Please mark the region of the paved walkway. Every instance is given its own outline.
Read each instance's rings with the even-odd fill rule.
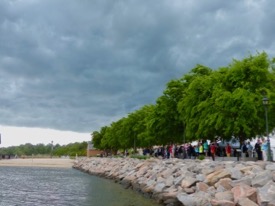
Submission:
[[[238,159],[237,157],[217,157],[216,155],[215,160],[218,161],[253,161],[257,161],[257,158],[241,158],[240,156],[239,160]],[[210,157],[206,157],[209,158],[212,160],[212,158]]]

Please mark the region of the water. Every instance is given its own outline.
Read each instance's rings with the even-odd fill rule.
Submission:
[[[91,206],[153,206],[159,205],[150,200],[131,190],[126,190],[120,185],[109,180],[87,174],[74,169],[54,168],[17,167],[0,167],[0,206],[42,206]]]

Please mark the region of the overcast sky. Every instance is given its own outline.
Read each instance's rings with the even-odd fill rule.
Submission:
[[[165,88],[168,81],[179,78],[198,64],[202,64],[213,69],[223,66],[227,66],[234,58],[241,59],[251,54],[264,51],[271,57],[275,57],[275,8],[275,0],[252,0],[236,1],[206,0],[202,1],[186,0],[33,0],[0,0],[0,131],[2,135],[2,143],[5,136],[2,131],[8,126],[16,127],[51,129],[58,131],[72,131],[90,138],[89,133],[115,121],[146,104],[154,104]],[[25,134],[21,134],[22,140]]]

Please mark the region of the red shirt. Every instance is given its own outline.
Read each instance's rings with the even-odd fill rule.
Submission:
[[[226,153],[231,153],[231,147],[232,146],[228,145],[226,147]]]
[[[210,149],[211,153],[215,153],[216,151],[216,146],[212,144],[210,147]]]

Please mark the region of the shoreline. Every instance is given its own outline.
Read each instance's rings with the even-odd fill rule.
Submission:
[[[73,165],[75,160],[70,159],[54,158],[27,158],[23,159],[19,158],[17,159],[1,159],[0,162],[0,168],[1,166],[18,167],[42,167],[61,168],[72,168]]]
[[[74,163],[74,168],[92,175],[99,176],[104,178],[111,179],[120,184],[126,189],[131,189],[139,192],[142,194],[155,200],[162,205],[173,206],[183,205],[206,206],[218,206],[223,205],[232,206],[241,205],[239,206],[275,205],[275,163],[259,161],[213,161],[208,159],[202,160],[177,159],[175,158],[164,160],[153,158],[145,160],[141,160],[129,158],[79,158]]]

